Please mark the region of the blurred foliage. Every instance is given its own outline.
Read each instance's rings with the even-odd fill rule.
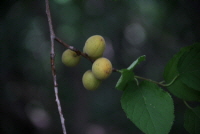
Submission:
[[[98,34],[104,36],[108,47],[103,55],[112,61],[114,67],[119,69],[125,68],[137,58],[142,55],[146,55],[146,61],[141,64],[136,70],[137,75],[143,76],[155,80],[159,81],[163,80],[162,73],[167,62],[181,47],[193,44],[195,42],[199,42],[200,36],[199,1],[159,1],[153,0],[149,1],[143,0],[139,1],[131,0],[55,0],[51,0],[50,5],[55,34],[68,44],[72,45],[81,50],[87,38],[92,35]],[[18,134],[28,133],[31,134],[49,134],[62,133],[59,115],[56,107],[50,64],[50,43],[47,19],[45,12],[45,2],[38,0],[5,0],[1,2],[0,9],[1,14],[0,19],[0,59],[1,63],[0,76],[1,80],[0,107],[0,133],[9,134],[13,133]],[[56,66],[59,89],[59,94],[66,123],[68,133],[77,134],[123,134],[142,133],[139,129],[134,126],[126,117],[120,105],[120,100],[122,92],[114,88],[120,74],[114,72],[111,77],[102,83],[102,85],[97,91],[93,92],[86,91],[83,87],[81,80],[83,73],[87,70],[91,68],[91,63],[83,58],[78,66],[74,68],[67,68],[61,62],[61,55],[65,48],[56,42]],[[184,104],[179,100],[175,98],[175,121],[170,134],[181,133],[187,133],[183,126],[183,112],[185,109]]]

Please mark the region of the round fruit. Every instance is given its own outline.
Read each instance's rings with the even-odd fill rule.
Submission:
[[[93,63],[92,67],[92,71],[94,75],[97,79],[103,80],[109,77],[112,72],[112,65],[110,61],[106,58],[105,58],[101,57],[103,58],[99,58]]]
[[[77,53],[69,49],[68,49],[64,51],[62,55],[62,60],[63,64],[64,64],[69,67],[73,67],[77,65],[80,61],[81,56],[79,55],[77,55]]]
[[[102,57],[104,51],[106,46],[105,41],[103,37],[99,35],[93,35],[95,36],[90,36],[92,37],[88,38],[83,49],[83,52],[87,54],[88,54],[88,55],[91,59],[96,60],[98,58]]]
[[[100,86],[101,82],[101,80],[98,80],[94,75],[91,70],[89,70],[85,72],[82,78],[82,80],[84,87],[88,90],[95,90]]]

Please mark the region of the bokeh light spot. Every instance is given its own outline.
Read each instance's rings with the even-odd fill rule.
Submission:
[[[137,46],[141,45],[141,43],[143,43],[146,37],[145,29],[139,24],[138,23],[134,23],[126,27],[125,32],[124,32],[126,40],[132,45]]]

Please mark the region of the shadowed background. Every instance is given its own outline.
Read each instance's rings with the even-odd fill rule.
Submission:
[[[84,44],[88,37],[98,34],[105,38],[107,46],[104,56],[111,60],[113,67],[120,69],[128,67],[136,58],[142,55],[146,55],[146,61],[144,62],[135,69],[135,74],[158,81],[162,81],[164,68],[169,59],[184,46],[187,46],[200,41],[200,4],[197,0],[191,1],[161,1],[151,0],[152,1],[119,0],[50,0],[50,6],[55,34],[68,44],[82,50]],[[5,0],[1,2],[0,9],[1,14],[0,19],[0,91],[0,133],[7,134],[49,134],[62,133],[62,129],[55,99],[50,63],[50,40],[47,19],[45,12],[45,2],[38,0]],[[120,101],[122,92],[115,89],[115,85],[120,75],[119,73],[114,73],[106,80],[102,84],[98,90],[93,92],[85,90],[81,81],[83,73],[91,68],[91,63],[87,60],[83,58],[78,66],[73,68],[65,67],[61,62],[61,57],[62,53],[66,48],[55,42],[57,80],[59,89],[59,95],[65,120],[67,132],[71,134],[143,134],[138,128],[126,118],[125,114],[121,108]],[[183,126],[183,118],[185,107],[182,101],[174,97],[175,111],[175,120],[170,134],[187,133]]]

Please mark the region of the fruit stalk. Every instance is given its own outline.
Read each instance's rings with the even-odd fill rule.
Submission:
[[[91,59],[87,54],[80,51],[74,47],[69,45],[64,42],[59,38],[55,36],[55,41],[59,42],[61,44],[67,48],[77,53],[77,55],[80,55],[84,57],[93,63],[95,61]]]

